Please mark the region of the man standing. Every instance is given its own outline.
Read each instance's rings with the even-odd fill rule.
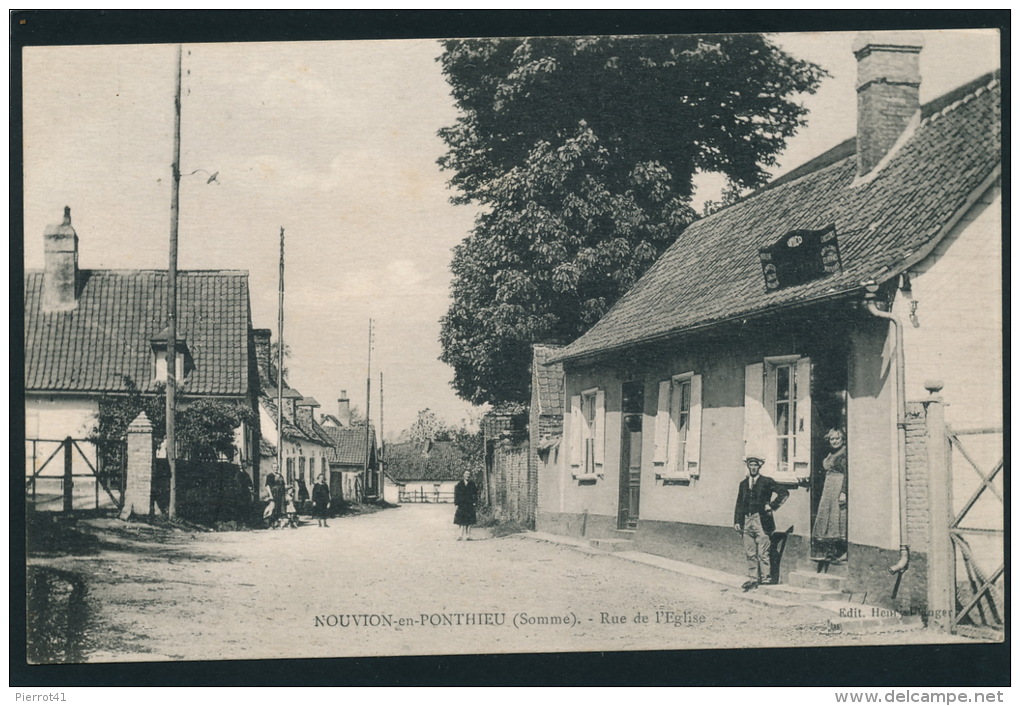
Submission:
[[[744,458],[749,475],[739,483],[734,513],[734,529],[742,534],[749,580],[744,586],[744,590],[749,590],[760,584],[772,584],[769,553],[771,545],[770,537],[775,528],[773,512],[781,506],[789,496],[789,492],[777,484],[772,478],[760,475],[760,470],[764,462],[763,454],[750,453]]]

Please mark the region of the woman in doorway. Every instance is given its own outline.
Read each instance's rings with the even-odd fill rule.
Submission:
[[[462,529],[457,541],[466,540],[470,541],[470,527],[477,523],[476,506],[478,498],[478,489],[476,485],[471,479],[470,471],[464,471],[462,479],[455,488],[454,501],[456,508],[454,523]]]
[[[826,437],[831,449],[822,464],[825,475],[822,493],[812,533],[818,551],[822,553],[825,560],[831,562],[845,560],[847,551],[847,456],[844,434],[841,429],[833,428],[827,432]]]

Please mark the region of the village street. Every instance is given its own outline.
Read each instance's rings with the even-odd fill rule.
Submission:
[[[98,554],[31,558],[28,566],[38,573],[57,569],[63,577],[79,575],[86,586],[82,657],[88,661],[188,660],[680,649],[931,642],[934,636],[926,631],[856,636],[829,633],[824,612],[811,607],[779,608],[743,600],[736,590],[599,552],[542,541],[526,534],[494,537],[479,529],[471,542],[457,542],[451,505],[406,505],[399,508],[332,520],[328,529],[307,521],[297,530],[225,532],[189,532],[107,519],[81,521],[78,529],[99,535]],[[640,613],[648,622],[634,622]]]

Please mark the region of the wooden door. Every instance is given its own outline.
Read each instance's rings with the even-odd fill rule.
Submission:
[[[640,495],[643,397],[643,382],[630,382],[623,385],[623,421],[621,435],[620,491],[618,525],[619,529],[636,529],[640,513]]]

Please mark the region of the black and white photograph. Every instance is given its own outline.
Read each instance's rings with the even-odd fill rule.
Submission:
[[[28,666],[451,656],[720,651],[883,647],[947,650],[1006,641],[1003,172],[1001,30],[995,26],[686,32],[679,21],[662,32],[594,32],[248,41],[56,41],[20,46],[21,243],[20,339],[24,438],[10,442],[25,482],[12,478],[12,523],[24,518],[25,655]]]

